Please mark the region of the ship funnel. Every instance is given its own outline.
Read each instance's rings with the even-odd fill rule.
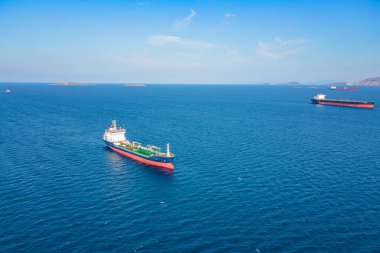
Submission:
[[[116,120],[112,120],[112,124],[113,128],[117,129],[116,128]]]
[[[167,144],[166,145],[166,156],[170,156],[170,147],[169,143]]]

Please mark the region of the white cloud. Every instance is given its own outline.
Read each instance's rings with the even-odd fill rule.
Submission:
[[[282,58],[286,56],[298,54],[304,50],[308,43],[308,41],[304,39],[301,38],[289,40],[284,40],[278,37],[276,37],[273,42],[265,42],[259,41],[257,47],[257,53],[261,55],[269,58],[276,59]]]
[[[184,55],[182,50],[178,51],[182,56],[187,55],[187,56],[192,55],[192,56],[196,55],[198,57],[191,60],[195,61],[203,61],[206,59],[214,59],[214,57],[225,57],[224,63],[228,64],[231,63],[241,63],[244,61],[240,54],[238,50],[228,45],[212,43],[204,41],[192,40],[179,37],[175,36],[165,35],[148,36],[147,43],[153,46],[166,46],[174,45],[181,46],[186,48],[186,52]]]
[[[191,23],[191,22],[193,18],[196,14],[196,13],[192,8],[190,11],[190,15],[189,15],[185,18],[181,20],[176,22],[175,26],[176,26],[177,29],[182,28],[186,26]]]
[[[237,16],[234,14],[229,13],[225,13],[224,18],[227,19],[233,18]]]
[[[174,44],[190,46],[205,47],[213,47],[217,46],[211,43],[201,41],[193,40],[186,39],[174,36],[166,35],[158,35],[156,36],[150,36],[147,41],[149,44],[154,45],[163,45]]]

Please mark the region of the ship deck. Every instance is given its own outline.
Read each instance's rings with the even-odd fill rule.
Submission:
[[[374,104],[374,101],[366,101],[354,100],[338,99],[314,99],[314,101],[327,102],[338,102],[342,103],[359,104]]]
[[[140,147],[138,147],[126,144],[117,144],[119,145],[114,145],[118,147],[132,152],[148,158],[154,156],[159,156],[163,157],[167,155],[166,154],[162,152],[154,151],[156,150],[151,150],[147,148],[142,146]],[[172,154],[171,154],[171,155],[175,156]]]

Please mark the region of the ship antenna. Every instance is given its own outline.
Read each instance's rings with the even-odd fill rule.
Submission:
[[[170,147],[169,143],[167,144],[166,145],[166,156],[170,156]]]

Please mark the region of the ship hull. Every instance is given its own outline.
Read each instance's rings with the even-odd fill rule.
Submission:
[[[374,103],[372,102],[362,102],[358,103],[352,102],[338,101],[334,101],[318,100],[312,99],[312,102],[315,104],[327,105],[334,106],[351,107],[355,108],[372,109],[374,108]]]
[[[132,152],[128,150],[123,149],[114,145],[113,143],[106,141],[104,141],[109,148],[115,152],[138,162],[148,165],[167,169],[172,170],[174,169],[174,165],[172,164],[173,158],[169,158],[153,157],[157,160],[153,160],[153,158],[150,159],[142,156],[138,154]]]
[[[342,91],[352,91],[355,92],[360,90],[357,88],[334,88],[336,89],[331,89],[329,90]]]

